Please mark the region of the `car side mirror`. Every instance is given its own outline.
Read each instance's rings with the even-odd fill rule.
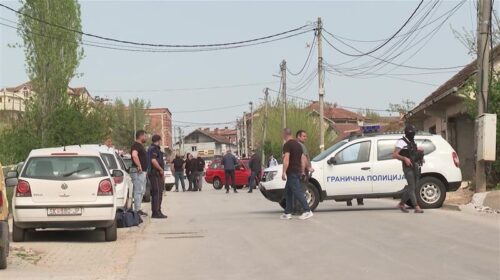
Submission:
[[[5,181],[6,188],[7,187],[16,187],[18,183],[18,179],[15,177],[11,178],[7,178]]]
[[[111,175],[111,177],[123,177],[124,175],[124,173],[120,170],[112,170]]]
[[[9,171],[7,174],[6,178],[17,178],[18,176],[18,172],[16,171]]]
[[[331,165],[335,165],[337,162],[335,158],[336,157],[331,157],[327,162],[327,164]]]

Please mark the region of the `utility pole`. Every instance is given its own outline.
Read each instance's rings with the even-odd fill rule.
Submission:
[[[250,126],[250,149],[253,150],[254,148],[254,119],[253,106],[253,102],[249,102],[250,108],[251,119]]]
[[[239,144],[240,136],[239,124],[239,120],[237,117],[236,122],[236,152],[235,154],[239,155],[240,153],[240,142]]]
[[[247,127],[246,116],[246,112],[243,112],[243,137],[244,143],[243,148],[245,156],[247,156],[248,152],[248,148],[247,133]]]
[[[324,116],[324,96],[325,92],[324,85],[324,73],[323,66],[322,43],[322,29],[323,27],[321,17],[318,17],[316,36],[317,36],[318,48],[318,70],[319,92],[319,106],[320,122],[319,120],[320,128],[320,152],[324,151],[325,145],[324,141],[325,137]]]
[[[265,88],[265,92],[264,90],[265,96],[265,108],[263,126],[263,138],[261,148],[262,146],[262,152],[261,163],[264,167],[265,165],[265,153],[264,149],[267,136],[268,115],[268,100],[269,88]]]
[[[476,173],[476,179],[475,184],[476,192],[486,192],[486,182],[485,161],[478,158],[478,153],[480,145],[478,139],[478,133],[481,133],[478,128],[479,119],[485,112],[486,114],[487,107],[489,84],[490,58],[490,43],[491,30],[490,26],[492,13],[491,8],[491,0],[480,0],[478,3],[478,13],[477,48],[477,65],[478,69],[477,76],[477,88],[478,114],[476,121]]]
[[[136,108],[134,103],[133,111],[133,115],[134,129],[134,134],[133,139],[135,140],[136,133],[137,131],[136,116]]]
[[[287,127],[287,104],[286,85],[286,60],[283,60],[281,64],[280,63],[281,77],[282,86],[281,84],[282,96],[283,108],[282,117],[282,121],[283,129]]]

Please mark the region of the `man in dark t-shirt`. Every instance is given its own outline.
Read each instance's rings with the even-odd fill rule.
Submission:
[[[286,205],[284,214],[281,215],[280,219],[288,220],[292,218],[293,206],[293,198],[295,197],[301,205],[304,211],[302,215],[298,218],[304,220],[313,217],[313,214],[305,198],[304,192],[301,186],[300,180],[304,173],[306,159],[303,153],[302,147],[292,136],[292,131],[288,128],[283,129],[283,137],[285,141],[283,148],[283,162],[282,179],[286,181],[285,190],[285,195]]]
[[[164,184],[164,166],[163,153],[160,148],[161,138],[160,136],[155,134],[152,138],[152,143],[148,150],[148,160],[151,162],[148,162],[148,178],[150,182],[151,186],[151,207],[152,213],[151,217],[157,219],[163,219],[168,217],[162,213],[161,208],[163,194]]]
[[[142,202],[143,197],[145,193],[147,181],[146,175],[147,167],[148,169],[147,155],[146,151],[143,145],[146,141],[145,130],[140,130],[136,132],[136,141],[132,144],[131,149],[132,160],[131,177],[133,184],[133,190],[134,208],[139,214],[143,216],[147,216],[146,212],[143,212],[141,208]]]
[[[181,155],[176,155],[176,156],[172,163],[173,163],[173,167],[175,182],[175,191],[178,192],[179,182],[180,181],[182,188],[183,192],[185,192],[185,188],[184,175],[185,161],[179,156]]]

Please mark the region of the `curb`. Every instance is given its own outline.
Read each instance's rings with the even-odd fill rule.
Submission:
[[[442,205],[441,209],[451,211],[461,211],[460,206],[461,205],[451,204],[446,204],[446,203]]]

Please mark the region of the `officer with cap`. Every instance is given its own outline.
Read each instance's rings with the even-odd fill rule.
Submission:
[[[423,213],[423,211],[417,203],[416,194],[416,189],[420,175],[420,168],[423,163],[423,151],[417,147],[414,137],[417,131],[416,127],[409,123],[405,128],[405,136],[398,140],[393,154],[393,158],[400,160],[402,163],[403,172],[408,183],[408,185],[404,188],[402,197],[398,207],[402,212],[406,213],[410,212],[405,207],[406,202],[409,200],[415,208],[415,213]]]
[[[160,148],[161,138],[160,136],[156,134],[152,136],[152,143],[147,152],[148,158],[148,177],[150,181],[151,185],[151,198],[152,218],[159,219],[163,219],[168,217],[162,213],[161,208],[163,194],[164,182],[164,169],[165,165],[163,157],[163,153]]]

